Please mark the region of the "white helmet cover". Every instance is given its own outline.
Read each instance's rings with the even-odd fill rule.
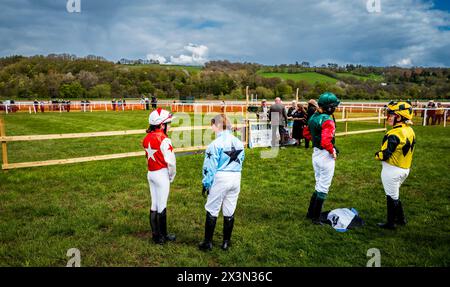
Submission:
[[[161,108],[158,108],[150,113],[149,118],[149,124],[152,125],[159,125],[165,123],[171,122],[173,118],[172,114],[168,111]]]

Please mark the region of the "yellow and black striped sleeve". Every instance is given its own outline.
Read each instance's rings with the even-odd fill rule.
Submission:
[[[386,134],[383,139],[381,150],[379,151],[375,154],[375,158],[378,160],[385,161],[389,159],[392,155],[400,143],[400,139],[395,135],[388,135]]]

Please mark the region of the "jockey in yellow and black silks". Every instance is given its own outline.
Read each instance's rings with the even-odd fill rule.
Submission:
[[[414,131],[410,126],[413,115],[412,107],[410,103],[406,102],[390,102],[387,107],[388,122],[393,128],[386,133],[383,139],[381,149],[375,155],[376,159],[382,161],[382,167],[381,178],[386,195],[387,207],[387,222],[378,224],[380,227],[388,229],[395,229],[396,224],[401,225],[405,225],[406,221],[403,210],[402,204],[399,198],[399,188],[409,174],[416,143],[416,139]]]

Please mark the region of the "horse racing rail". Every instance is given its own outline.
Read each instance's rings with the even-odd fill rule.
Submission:
[[[144,151],[111,154],[74,158],[60,159],[40,161],[12,163],[8,163],[7,143],[10,142],[48,140],[83,138],[119,136],[128,135],[145,134],[146,130],[103,131],[105,132],[72,133],[60,134],[32,135],[10,136],[6,136],[4,120],[0,118],[0,139],[2,146],[2,170],[22,168],[44,166],[56,165],[113,159],[132,157],[136,157],[145,155]],[[377,120],[380,124],[380,116],[375,117],[351,118],[336,119],[337,122],[345,122],[345,131],[335,135],[340,136],[385,131],[387,127],[374,129],[354,131],[348,131],[348,122],[371,121]],[[197,151],[206,149],[206,146],[192,146],[190,147],[174,148],[175,153]],[[203,130],[209,128],[209,126],[194,126],[192,127],[173,127],[170,131],[182,131]],[[245,128],[245,143],[247,146],[248,140],[248,127],[250,123],[247,119],[246,124],[237,124],[233,128]]]

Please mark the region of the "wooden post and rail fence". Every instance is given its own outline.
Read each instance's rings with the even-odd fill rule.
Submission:
[[[145,129],[137,130],[112,131],[77,133],[55,134],[7,136],[5,126],[4,120],[0,118],[0,139],[2,147],[2,170],[22,168],[77,163],[102,160],[115,159],[131,157],[136,157],[145,155],[144,151],[122,153],[102,155],[74,158],[27,162],[9,163],[8,158],[7,143],[25,141],[55,140],[60,139],[90,138],[95,137],[104,137],[130,135],[145,134]],[[366,117],[362,118],[348,118],[335,120],[338,122],[346,122],[345,132],[336,133],[336,136],[342,136],[385,131],[387,128],[382,128],[354,131],[348,131],[348,122],[369,121],[373,121],[378,120],[378,117]],[[236,124],[233,128],[245,128],[245,143],[248,147],[249,135],[249,129],[250,121],[247,114],[245,124]],[[202,130],[210,128],[209,126],[190,126],[188,127],[173,127],[170,131],[183,131]],[[206,146],[193,146],[191,147],[174,148],[175,153],[197,151],[206,149]]]

